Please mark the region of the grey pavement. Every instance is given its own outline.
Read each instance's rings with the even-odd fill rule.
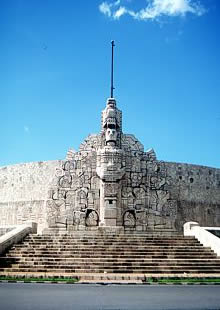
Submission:
[[[220,309],[220,286],[209,285],[199,286],[175,286],[171,285],[159,286],[127,285],[89,285],[53,284],[35,284],[13,283],[0,283],[0,309],[3,310],[59,310],[67,310],[71,309],[84,310],[143,310],[152,310],[156,309],[165,310],[172,310],[176,309],[180,310],[191,309],[207,310]]]

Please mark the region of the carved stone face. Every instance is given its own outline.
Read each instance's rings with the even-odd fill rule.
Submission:
[[[117,132],[115,128],[107,128],[106,131],[105,135],[106,143],[111,142],[115,142],[116,144],[117,136]]]

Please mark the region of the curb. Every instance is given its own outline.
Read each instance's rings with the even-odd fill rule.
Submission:
[[[0,283],[14,283],[37,284],[62,284],[81,285],[129,285],[158,286],[168,285],[172,286],[187,285],[220,285],[220,282],[194,282],[196,283],[190,282],[168,283],[146,282],[115,282],[113,281],[109,282],[101,281],[81,282],[74,282],[68,281],[70,282],[60,281],[38,281],[8,280],[0,280]]]

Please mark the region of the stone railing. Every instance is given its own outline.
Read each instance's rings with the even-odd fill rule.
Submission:
[[[220,232],[220,227],[200,227],[198,223],[196,222],[188,222],[184,224],[184,236],[193,236],[199,240],[205,247],[209,247],[218,255],[216,256],[220,256],[220,238],[214,235],[211,231],[215,232],[218,231]]]
[[[10,228],[8,229],[13,228],[0,237],[0,255],[3,253],[14,244],[18,243],[24,239],[29,233],[37,233],[37,223],[31,222],[27,222],[21,225],[14,226],[14,230],[13,227],[9,227]],[[3,227],[6,228],[8,228],[7,227]]]
[[[16,228],[16,225],[9,225],[5,226],[0,226],[0,236],[1,236],[11,231],[15,228]]]

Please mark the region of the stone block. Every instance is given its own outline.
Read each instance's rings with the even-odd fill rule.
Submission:
[[[143,227],[139,225],[137,227],[136,225],[136,230],[139,231],[143,231]]]
[[[116,219],[113,219],[105,218],[105,225],[108,226],[116,226],[117,222],[116,223]]]
[[[117,215],[117,211],[116,208],[105,208],[105,218],[110,218],[108,219],[114,218],[115,219]]]

